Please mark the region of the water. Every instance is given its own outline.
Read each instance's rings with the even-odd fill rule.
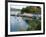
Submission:
[[[10,19],[10,29],[12,30],[9,30],[13,32],[18,31],[26,31],[28,27],[28,24],[21,18],[23,17],[11,16]]]

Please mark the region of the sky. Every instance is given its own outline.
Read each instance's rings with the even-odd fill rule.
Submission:
[[[23,5],[24,6],[20,5],[11,5],[11,8],[21,9],[27,7]]]

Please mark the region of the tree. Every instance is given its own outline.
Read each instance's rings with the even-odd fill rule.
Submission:
[[[36,13],[41,14],[41,8],[38,6],[27,6],[26,8],[22,8],[21,13],[33,13],[38,14]]]

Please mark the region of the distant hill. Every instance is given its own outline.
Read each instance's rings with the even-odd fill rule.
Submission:
[[[21,9],[10,8],[12,9],[9,10],[14,11],[21,11]]]

